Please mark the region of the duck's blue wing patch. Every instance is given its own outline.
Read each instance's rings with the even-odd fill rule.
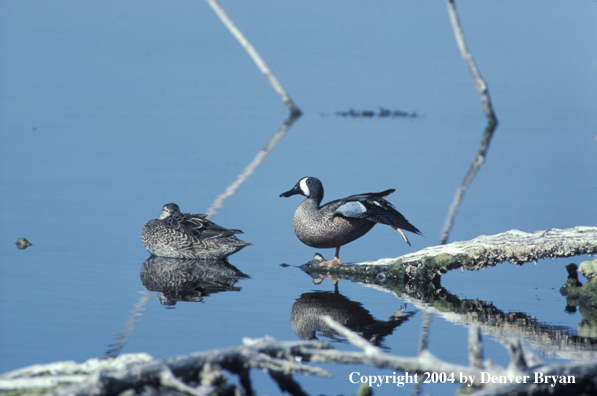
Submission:
[[[341,215],[345,217],[358,218],[362,218],[367,213],[367,209],[362,203],[358,201],[350,201],[340,206],[335,210],[334,214]]]

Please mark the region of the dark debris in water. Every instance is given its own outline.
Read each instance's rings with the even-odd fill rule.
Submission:
[[[18,249],[23,250],[32,245],[26,238],[18,238],[16,244],[18,248]]]
[[[335,116],[349,117],[374,118],[372,117],[388,118],[392,117],[393,118],[397,117],[408,118],[417,118],[418,114],[415,112],[411,112],[399,110],[392,110],[388,108],[380,107],[378,111],[372,110],[359,110],[351,109],[347,111],[337,111]]]

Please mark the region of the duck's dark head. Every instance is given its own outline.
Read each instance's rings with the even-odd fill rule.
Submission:
[[[171,215],[175,213],[179,213],[180,211],[179,207],[177,204],[173,203],[169,203],[169,204],[164,205],[158,219],[162,220]]]
[[[308,198],[313,198],[321,200],[324,192],[323,187],[319,179],[312,177],[304,177],[297,182],[295,186],[290,190],[281,194],[280,197],[289,197],[293,195],[299,194],[303,195]]]

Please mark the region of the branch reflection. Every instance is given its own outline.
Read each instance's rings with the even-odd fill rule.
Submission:
[[[235,194],[236,190],[242,185],[261,163],[269,152],[274,148],[277,143],[301,114],[292,112],[288,119],[284,122],[280,128],[269,140],[263,149],[259,152],[257,154],[252,161],[237,178],[234,182],[227,187],[224,193],[217,197],[217,198],[207,212],[207,218],[210,219],[213,215],[217,214],[219,209],[224,206],[224,201],[229,197]]]
[[[114,336],[114,342],[108,345],[108,348],[106,352],[106,357],[115,357],[119,355],[123,347],[128,341],[128,336],[135,328],[135,324],[144,311],[147,304],[154,296],[145,291],[138,291],[142,295],[139,300],[136,304],[135,304],[128,317],[123,330]]]
[[[446,244],[449,236],[449,233],[453,225],[455,215],[461,202],[465,192],[474,177],[485,160],[485,156],[495,129],[498,123],[493,119],[490,119],[489,123],[485,131],[478,151],[468,172],[461,185],[457,190],[453,201],[450,206],[443,230],[442,230],[439,244]]]

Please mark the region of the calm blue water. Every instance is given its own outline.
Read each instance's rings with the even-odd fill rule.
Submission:
[[[305,293],[334,290],[330,279],[317,285],[297,267],[311,259],[315,251],[295,239],[291,217],[301,198],[278,198],[304,175],[322,179],[328,200],[362,192],[397,188],[390,200],[425,236],[412,236],[410,249],[389,227],[375,227],[367,236],[341,249],[344,262],[397,256],[437,244],[449,206],[477,150],[486,123],[472,79],[456,47],[445,4],[382,1],[371,3],[355,2],[221,1],[222,6],[253,44],[304,113],[251,176],[212,218],[217,224],[246,231],[242,238],[254,244],[230,258],[230,263],[250,277],[233,284],[239,290],[214,293],[197,302],[179,302],[173,306],[161,306],[156,292],[148,292],[139,278],[142,265],[149,256],[140,242],[141,227],[168,202],[177,202],[184,212],[205,213],[285,121],[289,111],[205,2],[99,1],[0,1],[0,203],[0,373],[36,363],[104,357],[119,334],[126,336],[120,352],[147,352],[158,358],[240,344],[242,338],[270,335],[280,340],[298,339],[289,322],[293,303]],[[457,3],[469,47],[488,85],[499,122],[485,162],[466,194],[450,236],[450,242],[517,229],[527,231],[597,224],[597,57],[597,9],[589,2]],[[500,310],[524,312],[545,323],[568,327],[573,335],[583,316],[564,313],[565,300],[557,291],[566,279],[565,265],[588,257],[542,261],[521,267],[506,264],[480,272],[448,273],[442,283],[452,294],[493,302]],[[434,315],[430,327],[429,349],[441,358],[466,365],[466,328]],[[405,303],[393,294],[348,281],[340,281],[340,293],[349,300],[360,303],[376,320],[385,321]],[[386,373],[370,367],[323,365],[335,375],[334,380],[296,377],[308,393],[349,394],[357,388],[347,380],[350,372]],[[415,356],[424,312],[409,304],[414,315],[381,341],[390,353]],[[337,118],[336,111],[377,110],[380,106],[418,113],[417,118]],[[486,357],[506,365],[508,353],[491,337],[485,337]],[[258,392],[278,392],[266,374],[252,373]],[[22,252],[13,245],[19,237],[27,237],[34,245]],[[451,386],[423,387],[425,392],[442,395]],[[133,309],[138,313],[132,330],[125,327]],[[348,344],[333,342],[338,349],[353,349]]]

